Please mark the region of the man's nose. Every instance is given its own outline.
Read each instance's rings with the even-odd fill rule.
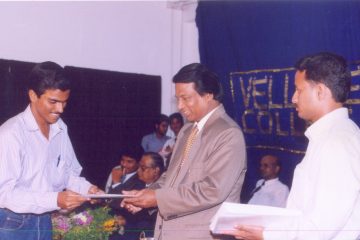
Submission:
[[[63,113],[64,109],[64,105],[66,104],[59,102],[56,104],[56,111],[59,113]]]

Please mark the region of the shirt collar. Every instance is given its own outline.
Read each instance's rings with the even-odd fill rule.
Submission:
[[[211,116],[221,105],[221,104],[215,108],[208,113],[198,122],[193,123],[197,126],[199,132],[200,132],[206,123],[207,121]]]
[[[36,131],[40,130],[38,125],[32,112],[29,104],[25,110],[23,115],[24,121],[26,126],[29,131]],[[50,132],[52,132],[55,134],[49,134],[51,135],[55,135],[63,129],[60,123],[61,121],[61,119],[60,119],[55,123],[50,125]]]
[[[305,132],[305,136],[310,140],[315,138],[316,136],[320,136],[322,132],[326,131],[336,122],[341,119],[345,119],[349,118],[347,108],[342,107],[334,110],[329,113],[328,113],[319,119],[310,126],[308,128]]]
[[[276,178],[271,179],[267,180],[264,180],[266,185],[272,184],[273,183],[277,181],[278,181],[278,177]]]

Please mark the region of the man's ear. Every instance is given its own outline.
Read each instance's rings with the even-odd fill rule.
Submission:
[[[28,92],[29,98],[32,103],[37,101],[38,100],[38,96],[37,95],[34,91],[30,89]]]
[[[280,170],[280,166],[276,166],[276,170],[275,171],[277,175],[279,174]]]
[[[330,94],[331,94],[330,90],[327,88],[325,84],[321,83],[320,83],[316,85],[317,91],[318,99],[321,100],[325,99]]]
[[[206,95],[205,95],[207,100],[209,101],[214,99],[214,94],[212,93],[206,93]]]

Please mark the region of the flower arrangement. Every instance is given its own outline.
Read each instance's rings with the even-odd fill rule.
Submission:
[[[124,221],[119,221],[119,217],[114,217],[109,214],[109,207],[105,206],[94,208],[86,208],[84,211],[71,213],[69,215],[65,215],[60,213],[55,213],[52,215],[53,233],[53,240],[107,240],[110,235],[116,230],[120,229],[125,223]]]

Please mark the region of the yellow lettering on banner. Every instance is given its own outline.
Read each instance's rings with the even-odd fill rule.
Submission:
[[[346,102],[346,104],[354,105],[356,104],[360,104],[360,99],[348,99]],[[355,92],[360,90],[360,85],[352,85],[351,88],[350,92],[351,90],[351,92]]]
[[[275,120],[276,126],[276,135],[283,136],[288,136],[289,134],[289,132],[287,131],[281,130],[280,120],[280,116],[279,112],[275,112],[275,116],[276,122]]]
[[[293,108],[294,106],[291,101],[289,104],[288,98],[290,97],[288,96],[289,90],[289,76],[286,72],[284,82],[284,108]],[[292,97],[292,94],[291,95]]]
[[[231,74],[230,83],[230,89],[233,103],[235,103],[235,95],[233,81],[232,76]]]
[[[250,99],[251,95],[252,83],[253,80],[251,76],[249,79],[248,85],[245,89],[244,81],[242,77],[239,78],[240,86],[241,89],[243,100],[244,105],[247,109],[249,106]]]
[[[265,88],[266,90],[266,85],[268,82],[266,77],[263,79],[253,80],[253,90],[252,94],[254,101],[254,108],[263,110],[267,109],[267,104],[261,104],[258,102],[259,98],[262,98],[266,96],[266,92],[265,91],[261,91],[261,87]],[[265,86],[261,86],[264,85],[265,83]]]
[[[303,134],[303,133],[296,130],[295,127],[295,121],[294,112],[291,112],[290,115],[290,132],[292,136],[302,136]]]
[[[259,111],[257,117],[257,122],[260,132],[260,133],[265,134],[270,134],[272,133],[273,121],[272,117],[269,112],[265,111]],[[264,118],[266,119],[267,116],[267,121],[264,122],[268,122],[268,126],[267,128],[263,126],[262,121],[263,117]]]
[[[271,75],[269,79],[268,90],[268,97],[269,105],[269,109],[281,109],[283,108],[283,104],[274,104],[273,101],[272,91],[273,87],[273,80]]]
[[[246,134],[247,133],[251,134],[256,133],[256,129],[252,129],[248,127],[247,123],[246,118],[248,115],[255,115],[255,114],[254,110],[250,109],[246,109],[248,110],[245,110],[242,116],[242,122],[243,130]]]
[[[287,119],[290,119],[290,124],[287,130],[282,129],[280,119],[280,111],[259,111],[257,112],[252,109],[248,109],[244,111],[241,117],[242,127],[244,133],[251,134],[274,134],[278,136],[303,136],[303,132],[295,129],[295,117],[294,112],[290,112]],[[256,118],[255,126],[250,127],[248,124],[253,123]]]

